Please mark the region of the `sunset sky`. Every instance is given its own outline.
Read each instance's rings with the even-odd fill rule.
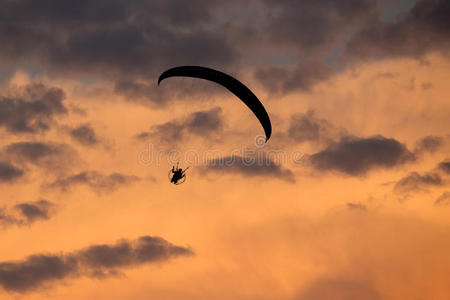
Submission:
[[[450,299],[450,0],[188,0],[0,0],[0,299],[222,299],[307,300]],[[264,131],[252,112],[235,96],[218,84],[191,78],[169,78],[158,87],[157,78],[166,69],[181,65],[197,65],[222,70],[246,84],[262,101],[272,121],[272,136],[267,144],[260,143]],[[173,186],[167,176],[176,162],[188,169],[186,183]]]

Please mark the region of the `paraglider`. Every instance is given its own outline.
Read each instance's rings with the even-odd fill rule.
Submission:
[[[243,102],[247,105],[250,110],[255,114],[262,126],[265,132],[266,140],[266,144],[270,137],[272,129],[270,119],[267,112],[262,104],[252,91],[239,81],[236,79],[222,72],[209,68],[197,66],[182,66],[176,67],[167,70],[161,74],[158,80],[158,86],[162,80],[171,77],[191,77],[203,79],[218,83],[226,88],[235,95]]]
[[[170,182],[176,185],[182,184],[186,180],[186,176],[185,172],[190,168],[188,167],[184,170],[178,167],[178,162],[176,167],[176,169],[174,165],[169,173],[169,176]]]

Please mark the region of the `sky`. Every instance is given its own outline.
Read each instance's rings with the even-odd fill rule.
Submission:
[[[447,81],[450,75],[450,2],[446,0],[309,0],[189,1],[135,0],[64,1],[0,0],[0,261],[0,299],[268,299],[305,300],[450,299],[450,89]],[[169,78],[157,86],[157,77],[168,68],[183,65],[198,65],[218,69],[241,80],[260,98],[272,120],[272,138],[264,145],[264,132],[254,115],[239,99],[215,83],[189,78]],[[170,170],[175,163],[188,167],[186,181],[180,185],[170,184]]]

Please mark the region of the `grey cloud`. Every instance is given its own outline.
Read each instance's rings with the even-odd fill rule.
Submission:
[[[448,16],[450,13],[450,3],[446,0],[419,0],[410,11],[396,19],[394,22],[384,22],[377,19],[370,19],[366,26],[362,28],[359,32],[352,37],[346,47],[343,55],[347,59],[377,59],[399,57],[419,57],[431,51],[437,50],[448,51],[450,44],[449,40],[450,34],[450,22]]]
[[[424,82],[421,86],[423,90],[427,90],[432,88],[433,86],[434,85],[430,82]]]
[[[144,236],[138,239],[134,245],[128,241],[120,241],[115,245],[97,245],[89,247],[79,252],[80,260],[86,265],[95,270],[95,274],[104,274],[105,270],[109,270],[127,266],[133,266],[151,262],[163,261],[168,259],[173,256],[184,255],[191,255],[192,251],[188,248],[172,245],[160,237]]]
[[[314,282],[304,291],[297,297],[294,299],[303,300],[326,300],[333,299],[337,300],[352,299],[377,300],[382,299],[381,295],[374,289],[366,284],[351,280],[335,279],[319,279]]]
[[[438,186],[442,186],[444,183],[441,177],[438,173],[429,172],[422,175],[416,172],[412,172],[401,179],[395,184],[394,189],[395,192],[400,195],[404,198],[410,197],[412,193],[423,192],[427,192],[429,187]]]
[[[171,121],[158,125],[152,127],[152,131],[140,133],[137,137],[143,139],[154,137],[168,143],[175,143],[182,140],[185,136],[190,134],[206,138],[213,138],[223,130],[222,110],[218,106],[209,110],[198,111],[190,114],[186,117],[181,119]]]
[[[4,208],[0,210],[0,224],[4,227],[8,227],[12,225],[20,226],[29,225],[37,221],[41,220],[45,220],[49,219],[54,211],[55,204],[46,200],[42,199],[41,200],[32,202],[25,202],[17,204],[11,209],[6,209]]]
[[[434,203],[435,206],[450,206],[450,192],[445,192],[437,198]]]
[[[152,131],[148,132],[143,132],[137,135],[137,138],[141,139],[145,139],[155,137],[159,138],[162,141],[169,143],[180,141],[183,137],[183,133],[184,129],[183,125],[175,121],[170,121],[165,123],[153,126]]]
[[[378,12],[378,1],[361,1],[353,0],[337,1],[327,0],[318,2],[313,0],[299,1],[282,1],[266,0],[264,2],[269,13],[263,28],[268,44],[275,44],[285,46],[283,52],[289,53],[292,58],[289,67],[277,66],[265,66],[256,68],[254,76],[269,92],[282,94],[298,90],[308,90],[315,84],[328,79],[337,73],[331,62],[326,61],[325,57],[335,55],[334,52],[339,51],[350,33],[366,20],[375,17]],[[255,43],[256,47],[260,47],[261,40]]]
[[[7,212],[6,212],[4,208],[0,208],[0,225],[4,228],[8,227],[12,225],[17,224],[17,221],[14,216],[11,215]]]
[[[45,287],[59,280],[74,278],[82,276],[101,278],[113,275],[118,273],[120,269],[135,267],[145,264],[151,263],[164,262],[176,257],[193,255],[192,249],[175,245],[159,237],[147,236],[143,236],[136,240],[120,240],[116,244],[108,245],[93,245],[82,250],[64,254],[38,254],[30,256],[23,260],[19,261],[9,261],[0,263],[0,285],[7,291],[23,293],[43,287]]]
[[[48,87],[42,84],[31,84],[21,88],[20,92],[15,95],[10,96],[0,95],[0,125],[10,132],[19,133],[33,133],[48,130],[55,116],[66,114],[67,110],[63,102],[65,95],[61,89],[57,88]]]
[[[373,137],[365,138],[347,137],[343,138],[338,142],[332,144],[325,149],[311,156],[311,162],[314,167],[321,171],[338,171],[349,175],[356,176],[365,175],[369,170],[380,168],[390,168],[404,164],[415,160],[414,154],[409,151],[406,146],[394,139],[381,136],[375,136]]]
[[[40,255],[33,255],[22,261],[16,261],[0,262],[0,284],[4,289],[8,291],[25,292],[37,288],[46,283],[54,280],[63,279],[70,275],[74,275],[77,269],[77,262],[73,257],[69,257],[54,255],[38,254]]]
[[[173,65],[186,64],[227,65],[235,59],[235,51],[224,32],[209,25],[213,21],[212,12],[216,7],[221,5],[221,1],[213,1],[195,0],[188,3],[179,0],[170,2],[133,0],[127,1],[99,1],[95,3],[83,0],[75,4],[51,0],[46,0],[38,6],[31,0],[15,1],[4,1],[0,2],[2,9],[0,16],[0,39],[6,44],[0,51],[0,56],[18,62],[33,60],[40,66],[62,75],[85,74],[95,74],[116,82],[127,81],[133,83],[153,78],[165,68]]]
[[[189,132],[197,135],[208,136],[212,132],[219,132],[222,130],[223,124],[221,117],[221,112],[222,112],[221,108],[217,107],[209,110],[195,112],[190,115],[184,124]]]
[[[307,142],[314,142],[329,143],[334,140],[338,139],[346,135],[346,130],[341,128],[336,127],[325,119],[321,119],[316,117],[314,111],[309,111],[304,114],[297,114],[292,116],[290,122],[288,133],[289,138],[298,143]]]
[[[446,173],[446,174],[450,174],[450,161],[444,161],[438,164],[438,169]]]
[[[373,1],[365,0],[361,1],[355,0],[345,0],[341,1],[325,0],[319,3],[313,0],[297,1],[293,0],[280,2],[275,0],[265,0],[264,2],[268,9],[277,12],[272,14],[265,27],[272,42],[293,45],[309,53],[313,53],[319,51],[323,55],[326,50],[335,45],[336,41],[345,35],[345,31],[372,16],[376,16],[378,5],[377,1]]]
[[[91,146],[99,143],[99,140],[94,130],[91,126],[90,124],[83,124],[79,126],[70,130],[69,132],[71,137],[76,141],[83,145],[87,146]]]
[[[282,168],[282,166],[276,162],[266,153],[261,152],[256,155],[249,155],[244,157],[240,156],[227,156],[213,159],[209,161],[206,167],[206,172],[237,174],[249,177],[262,177],[277,178],[291,183],[295,183],[295,177],[291,170]]]
[[[436,152],[439,148],[443,146],[444,142],[442,138],[438,136],[426,136],[417,141],[414,151],[414,153],[418,154],[427,153],[432,153]]]
[[[18,142],[5,146],[3,150],[10,159],[18,164],[30,164],[41,167],[53,172],[64,172],[72,167],[73,162],[78,160],[78,156],[76,151],[68,145],[64,144],[45,142]]]
[[[61,178],[49,184],[45,185],[45,187],[50,188],[56,188],[62,191],[67,191],[75,186],[81,185],[85,185],[94,190],[98,192],[110,192],[116,190],[118,187],[130,184],[140,180],[140,178],[136,176],[130,175],[126,175],[119,173],[112,173],[108,175],[101,174],[100,172],[92,171],[85,171],[75,174],[71,175],[67,177]]]
[[[282,94],[298,90],[309,90],[314,84],[328,79],[336,73],[335,70],[324,62],[318,59],[305,59],[296,64],[295,68],[291,68],[272,66],[258,67],[254,72],[254,76],[269,93],[276,94]]]
[[[0,57],[17,64],[32,62],[54,74],[69,76],[77,74],[94,74],[116,83],[116,90],[130,100],[147,102],[157,105],[164,105],[169,97],[158,95],[154,78],[163,70],[174,65],[195,64],[206,65],[224,69],[239,69],[243,66],[248,66],[268,89],[274,92],[286,92],[298,89],[308,90],[312,85],[329,78],[336,73],[329,65],[342,52],[345,61],[353,63],[357,60],[401,56],[421,55],[430,51],[448,49],[448,3],[444,0],[421,0],[402,18],[389,22],[381,20],[380,1],[332,0],[279,1],[269,0],[253,2],[243,7],[239,1],[196,0],[188,2],[180,0],[172,1],[112,0],[64,2],[53,0],[45,0],[37,4],[31,0],[12,1],[2,0],[0,18],[0,38],[3,42]],[[255,64],[254,57],[266,57],[268,52],[276,52],[288,57],[288,65],[295,68],[273,67],[275,61],[265,58]]]
[[[18,210],[25,219],[27,223],[31,223],[37,220],[44,220],[49,219],[51,211],[55,205],[48,201],[44,200],[40,200],[35,202],[27,202],[18,204],[13,207]]]
[[[5,148],[7,154],[16,156],[24,160],[32,162],[36,162],[47,157],[56,155],[60,155],[63,151],[64,146],[60,145],[51,144],[40,142],[17,142],[19,143],[14,143],[7,146]]]
[[[16,167],[10,163],[8,162],[0,161],[0,182],[11,182],[23,176],[24,175],[24,171]]]
[[[367,211],[367,209],[366,205],[359,203],[354,203],[350,202],[346,204],[348,209],[355,210]]]
[[[279,1],[267,0],[267,7],[275,8],[275,12],[268,18],[266,31],[270,41],[286,46],[284,51],[294,57],[288,67],[279,67],[265,66],[255,70],[255,77],[270,91],[285,93],[297,90],[308,90],[315,84],[326,80],[355,63],[395,57],[419,57],[436,50],[447,54],[449,49],[450,25],[447,16],[450,12],[448,1],[444,0],[419,0],[412,9],[393,21],[383,21],[381,17],[381,7],[382,1],[323,1],[319,4],[315,1]],[[423,87],[428,88],[429,84]]]
[[[212,95],[219,95],[225,93],[225,89],[221,88],[219,85],[201,80],[189,78],[175,79],[165,81],[165,82],[158,86],[156,78],[160,74],[155,74],[154,80],[149,81],[139,80],[121,79],[115,83],[115,92],[124,96],[125,99],[131,101],[141,103],[148,106],[157,107],[164,107],[172,100],[177,100],[185,102],[194,102]],[[162,68],[160,72],[164,71],[166,69]]]

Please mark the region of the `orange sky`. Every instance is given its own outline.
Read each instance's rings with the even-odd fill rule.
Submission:
[[[268,90],[245,70],[236,72],[264,104],[272,120],[273,136],[264,148],[255,148],[254,137],[263,132],[256,119],[246,107],[232,95],[211,84],[176,78],[161,93],[188,81],[187,91],[192,97],[169,94],[167,104],[159,106],[119,93],[110,78],[89,74],[96,79],[91,81],[78,74],[63,76],[51,67],[35,74],[27,66],[18,66],[1,83],[1,100],[31,98],[24,90],[36,83],[63,90],[65,98],[62,102],[69,112],[42,119],[49,123],[49,129],[30,133],[11,130],[0,120],[2,159],[25,172],[17,179],[1,182],[0,227],[0,299],[372,299],[450,299],[450,197],[443,197],[449,190],[449,172],[436,166],[449,159],[450,139],[450,88],[448,84],[450,61],[447,55],[430,50],[419,59],[411,57],[395,57],[355,63],[306,89],[284,93]],[[143,162],[140,158],[148,150],[178,150],[180,164],[187,166],[186,153],[197,153],[202,160],[212,149],[224,157],[245,148],[283,151],[288,157],[270,171],[225,170],[216,172],[203,163],[191,164],[185,184],[173,186],[166,176],[171,166],[167,154],[161,154],[161,162]],[[388,166],[371,163],[365,171],[350,173],[330,167],[321,170],[309,157],[345,142],[345,137],[367,140],[378,135],[404,145],[415,159]],[[103,269],[116,272],[102,277],[91,275],[101,258],[89,263],[86,250],[94,245],[113,245],[124,240],[139,251],[139,238],[145,236],[160,237],[169,243],[163,258],[145,262],[136,254],[127,262]],[[164,141],[164,135],[155,126],[168,122],[187,125],[194,112],[215,111],[221,126],[203,134],[185,131],[178,140]],[[44,273],[47,266],[33,266],[28,259],[33,255],[52,255],[77,260],[80,267],[75,271],[28,286],[34,267]],[[297,142],[288,134],[293,118],[313,110],[311,120],[321,120],[332,129],[315,140]],[[42,143],[56,147],[61,152],[30,159],[10,146],[21,142]],[[42,199],[52,203],[45,217],[16,221],[27,216],[16,205],[35,202]],[[96,142],[90,143],[76,138],[69,132],[83,124],[94,130]],[[402,186],[402,180],[413,172],[423,176],[433,173],[442,181],[434,184],[424,180]],[[439,142],[435,149],[417,150],[416,143],[425,136],[434,136]],[[81,183],[56,182],[87,171],[94,177]],[[294,163],[290,156],[295,151],[305,155],[301,164]],[[19,276],[20,288],[8,288],[8,282],[14,281],[13,273]],[[126,179],[116,182],[107,175],[121,173]],[[151,132],[145,139],[135,138],[141,132]],[[172,254],[176,246],[182,247],[182,254]],[[408,193],[400,189],[412,187]],[[48,273],[56,272],[48,265]]]

